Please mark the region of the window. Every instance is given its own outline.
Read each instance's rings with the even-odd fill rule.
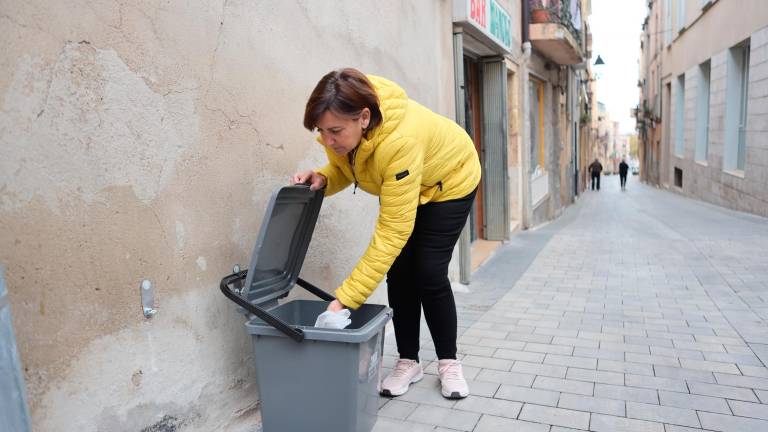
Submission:
[[[677,15],[676,13],[677,23],[676,28],[679,32],[681,30],[685,27],[686,21],[686,0],[677,0]]]
[[[677,187],[682,189],[683,185],[683,170],[678,167],[674,167],[674,185]]]
[[[750,44],[748,43],[741,47],[741,58],[740,71],[741,75],[740,98],[739,104],[740,112],[738,130],[738,150],[737,167],[740,171],[745,169],[746,155],[746,139],[747,123],[748,101],[749,74]]]
[[[706,162],[708,157],[708,142],[710,91],[710,78],[711,64],[709,60],[699,65],[698,72],[698,83],[696,107],[696,126],[695,159],[697,161]]]
[[[656,90],[656,103],[655,105],[658,118],[661,117],[663,113],[662,111],[661,96],[660,97],[662,87],[661,72],[661,67],[660,63],[657,63],[656,76],[657,78],[655,90]]]
[[[727,61],[725,139],[724,170],[745,170],[746,154],[746,138],[749,73],[750,45],[749,39],[729,49]]]
[[[664,37],[664,45],[666,46],[671,43],[672,35],[672,0],[664,0],[664,25],[663,29]]]
[[[684,153],[685,125],[685,74],[680,74],[675,82],[675,118],[673,124],[675,135],[675,154],[679,157],[683,157]]]

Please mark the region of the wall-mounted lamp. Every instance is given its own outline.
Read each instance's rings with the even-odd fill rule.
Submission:
[[[595,66],[604,65],[605,65],[605,63],[599,54],[595,62],[594,63]]]

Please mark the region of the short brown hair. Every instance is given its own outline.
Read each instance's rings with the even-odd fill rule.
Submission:
[[[371,118],[366,131],[373,129],[381,123],[382,115],[379,106],[379,100],[373,85],[363,73],[353,68],[345,68],[330,72],[321,79],[312,92],[306,105],[303,124],[305,128],[311,131],[316,128],[317,122],[324,112],[329,111],[339,116],[352,117],[357,117],[364,108],[368,108],[371,113]]]

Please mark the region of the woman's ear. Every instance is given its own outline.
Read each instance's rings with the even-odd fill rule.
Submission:
[[[367,129],[370,123],[371,115],[369,108],[365,107],[361,112],[360,117],[362,129],[365,130]]]

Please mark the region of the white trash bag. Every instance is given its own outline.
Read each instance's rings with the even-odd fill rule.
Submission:
[[[316,320],[315,327],[324,328],[343,329],[351,323],[351,319],[349,319],[351,313],[349,309],[343,309],[337,312],[327,311],[320,314]]]

